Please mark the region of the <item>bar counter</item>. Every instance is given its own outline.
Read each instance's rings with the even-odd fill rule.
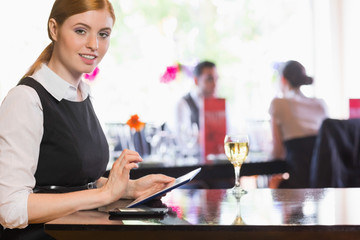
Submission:
[[[121,218],[111,219],[106,211],[116,206],[124,206],[130,201],[122,200],[99,210],[81,211],[52,221],[45,224],[45,231],[57,239],[189,239],[319,239],[360,239],[360,208],[358,203],[360,198],[360,189],[356,188],[346,189],[259,189],[251,190],[245,195],[240,198],[227,190],[193,190],[177,189],[169,193],[160,201],[152,203],[166,205],[170,211],[166,216],[157,218]]]

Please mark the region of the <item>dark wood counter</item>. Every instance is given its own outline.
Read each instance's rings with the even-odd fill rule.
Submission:
[[[252,190],[241,198],[236,197],[225,190],[174,190],[161,200],[169,208],[171,212],[162,218],[113,219],[109,219],[109,215],[105,212],[95,211],[81,211],[45,224],[45,230],[57,239],[236,239],[328,239],[360,239],[360,209],[358,205],[360,197],[360,189],[355,188],[351,189],[279,189],[275,190],[265,189]],[[120,201],[114,204],[124,205],[128,202]]]

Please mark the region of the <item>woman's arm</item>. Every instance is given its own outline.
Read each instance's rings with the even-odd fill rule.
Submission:
[[[285,157],[285,150],[283,144],[283,139],[280,128],[281,117],[282,115],[283,103],[282,99],[276,98],[274,98],[270,104],[269,113],[271,117],[271,121],[272,141],[272,157],[278,159],[284,159]]]
[[[139,167],[136,164],[142,160],[138,153],[130,150],[124,150],[118,160],[116,160],[112,168],[108,179],[104,178],[100,180],[103,185],[98,189],[94,189],[75,192],[62,194],[30,194],[28,200],[28,215],[29,223],[43,223],[72,213],[81,210],[97,208],[115,201],[121,198],[136,198],[142,195],[155,192],[164,188],[175,179],[161,174],[153,175],[149,175],[136,180],[129,180],[129,173],[131,169]]]
[[[283,145],[283,141],[279,125],[278,125],[273,117],[272,117],[271,121],[272,135],[273,140],[272,157],[276,159],[285,159],[285,150]],[[268,187],[274,189],[279,187],[280,183],[284,180],[283,175],[284,174],[276,174],[271,176],[268,183]]]
[[[142,161],[142,160],[138,153],[130,150],[124,150],[118,159],[114,163],[107,181],[101,188],[61,194],[30,194],[28,200],[28,223],[42,223],[70,214],[79,210],[93,209],[113,202],[121,198],[125,193],[128,186],[129,176],[130,170],[138,167],[137,163]]]
[[[272,117],[271,122],[272,132],[273,146],[272,153],[272,157],[278,159],[284,159],[285,157],[285,151],[283,143],[283,141],[279,125],[276,122]]]
[[[67,215],[77,211],[82,210],[96,208],[107,203],[105,194],[99,189],[90,189],[92,190],[87,190],[69,193],[59,194],[42,194],[34,193],[29,195],[28,200],[28,224],[37,223],[42,223]]]
[[[11,89],[3,101],[0,110],[0,207],[0,223],[7,228],[27,227],[27,203],[28,197],[35,185],[36,180],[34,176],[36,171],[39,154],[39,148],[43,133],[43,120],[42,107],[38,96],[33,88],[22,85]]]

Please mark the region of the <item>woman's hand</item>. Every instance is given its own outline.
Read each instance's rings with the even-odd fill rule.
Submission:
[[[151,174],[135,180],[130,180],[128,186],[124,195],[123,198],[135,199],[143,195],[149,195],[165,188],[170,184],[174,182],[175,180],[174,178],[166,176],[167,175],[157,174]]]
[[[111,203],[121,198],[124,194],[128,187],[129,178],[129,174],[130,170],[134,168],[139,168],[137,163],[142,162],[142,158],[140,156],[137,152],[125,149],[122,152],[120,156],[114,163],[110,172],[108,179],[105,184],[100,188],[105,192],[110,204]]]

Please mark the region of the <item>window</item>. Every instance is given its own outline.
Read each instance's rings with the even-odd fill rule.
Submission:
[[[117,21],[113,31],[110,50],[100,65],[100,75],[91,83],[95,107],[101,120],[105,122],[124,122],[134,113],[138,114],[144,122],[159,122],[168,120],[177,100],[193,86],[192,77],[184,71],[172,82],[165,84],[159,81],[167,66],[178,63],[191,68],[199,60],[207,59],[216,61],[220,77],[218,95],[227,98],[231,123],[236,126],[249,120],[268,120],[268,107],[271,100],[278,92],[278,81],[275,69],[279,62],[294,59],[304,64],[309,74],[315,76],[315,87],[304,89],[307,94],[325,98],[329,105],[330,111],[334,117],[346,117],[346,98],[359,96],[352,86],[358,85],[355,67],[357,57],[355,36],[356,28],[357,11],[360,7],[356,0],[336,1],[270,0],[196,0],[192,1],[178,0],[171,1],[163,0],[112,0],[117,16]],[[4,98],[9,89],[14,86],[32,63],[49,42],[46,31],[46,23],[53,1],[35,1],[17,0],[5,2],[0,15],[0,22],[3,33],[1,39],[2,53],[1,64],[2,78],[0,82],[0,101]]]

